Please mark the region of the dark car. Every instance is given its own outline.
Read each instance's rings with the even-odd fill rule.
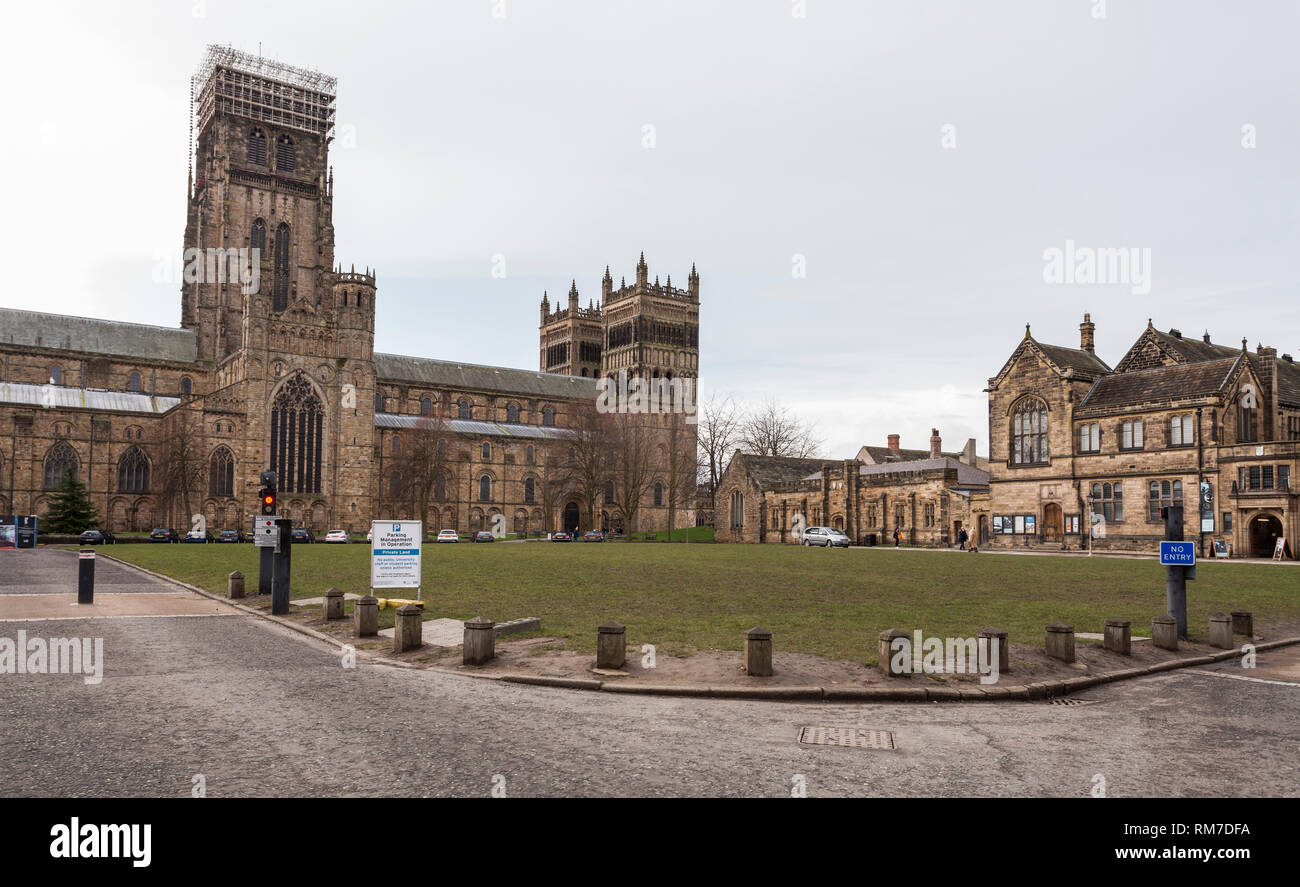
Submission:
[[[216,537],[209,531],[196,531],[189,531],[182,540],[186,543],[199,543],[206,544],[216,542]]]
[[[553,534],[551,541],[556,542],[572,542],[572,537],[568,532],[560,531]]]
[[[217,538],[217,543],[241,543],[245,541],[245,537],[241,530],[230,530],[228,529],[219,531]]]
[[[490,531],[482,530],[475,533],[472,542],[494,542],[495,538]]]
[[[115,544],[116,540],[114,535],[110,531],[99,529],[89,529],[80,534],[79,539],[80,543],[88,545],[103,544]]]
[[[296,528],[291,531],[291,540],[293,544],[313,543],[316,541],[314,535],[311,530],[304,528]]]
[[[156,528],[151,531],[149,538],[151,542],[178,543],[179,537],[176,531],[170,528]]]
[[[593,530],[585,533],[582,538],[582,542],[605,542],[605,535],[600,531]]]

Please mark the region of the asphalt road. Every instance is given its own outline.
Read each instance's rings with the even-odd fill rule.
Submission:
[[[497,784],[510,796],[788,796],[799,774],[811,796],[1089,796],[1102,776],[1109,797],[1297,795],[1300,791],[1300,749],[1294,727],[1300,720],[1300,648],[1262,654],[1256,671],[1223,664],[1108,685],[1078,694],[1088,705],[1058,706],[1041,702],[843,705],[636,697],[525,686],[367,663],[346,670],[336,650],[253,616],[191,616],[0,622],[0,637],[103,637],[105,666],[102,683],[89,686],[77,675],[0,674],[0,796],[188,796],[199,774],[209,796],[488,796]],[[76,566],[67,552],[9,552],[0,573],[0,585],[69,589]],[[800,726],[858,726],[894,732],[895,750],[800,746]],[[119,566],[124,584],[168,592],[175,586],[143,582]]]

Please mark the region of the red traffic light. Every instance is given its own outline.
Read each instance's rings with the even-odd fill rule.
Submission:
[[[276,509],[276,491],[270,488],[263,488],[260,492],[260,510],[262,515],[267,516],[274,516]]]

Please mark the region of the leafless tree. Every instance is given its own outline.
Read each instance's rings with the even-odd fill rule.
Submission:
[[[158,456],[155,463],[154,475],[158,482],[159,495],[170,525],[181,521],[188,530],[194,496],[201,499],[208,472],[204,441],[199,420],[194,418],[190,409],[182,408],[166,418],[155,445]]]
[[[698,429],[700,482],[707,484],[711,493],[716,491],[716,487],[737,444],[744,417],[731,395],[720,397],[714,392],[699,411]]]
[[[751,454],[800,458],[812,458],[818,455],[824,442],[817,434],[815,424],[806,422],[769,397],[763,404],[745,416],[741,423],[738,435],[741,450]]]
[[[629,534],[637,529],[637,518],[643,499],[654,483],[657,467],[657,449],[663,437],[659,434],[660,416],[654,414],[627,413],[613,414],[612,443],[612,478],[614,485],[616,503],[626,519],[626,530]]]
[[[451,445],[452,436],[441,419],[435,416],[419,417],[413,428],[401,432],[398,436],[400,451],[393,461],[390,476],[395,473],[399,481],[398,488],[391,491],[394,501],[408,504],[415,516],[428,526],[428,510],[431,503],[437,498],[435,494],[441,492],[446,498],[446,489],[438,491],[438,480],[447,480],[448,451]]]
[[[570,445],[565,441],[546,441],[535,446],[535,470],[537,478],[535,494],[543,512],[543,532],[550,533],[554,531],[554,515],[564,498],[573,490],[575,482],[575,465],[569,459]]]
[[[697,482],[701,469],[700,448],[697,442],[698,425],[691,425],[685,422],[685,417],[676,413],[667,415],[665,458],[663,467],[669,518],[669,541],[676,524],[676,515],[679,508],[688,506],[694,501]],[[689,542],[689,526],[684,538]]]
[[[595,527],[595,506],[614,470],[614,456],[619,440],[619,422],[626,414],[605,413],[598,410],[594,401],[584,401],[574,407],[573,439],[571,445],[573,459],[571,468],[572,486],[584,501],[587,512],[587,527]]]

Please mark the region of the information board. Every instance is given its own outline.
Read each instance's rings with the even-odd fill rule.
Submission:
[[[423,535],[422,521],[373,521],[371,537],[372,554],[371,559],[371,588],[419,588],[421,584],[421,547]]]
[[[278,533],[275,523],[279,516],[255,516],[253,520],[253,541],[256,546],[269,547],[275,547],[278,543]]]

